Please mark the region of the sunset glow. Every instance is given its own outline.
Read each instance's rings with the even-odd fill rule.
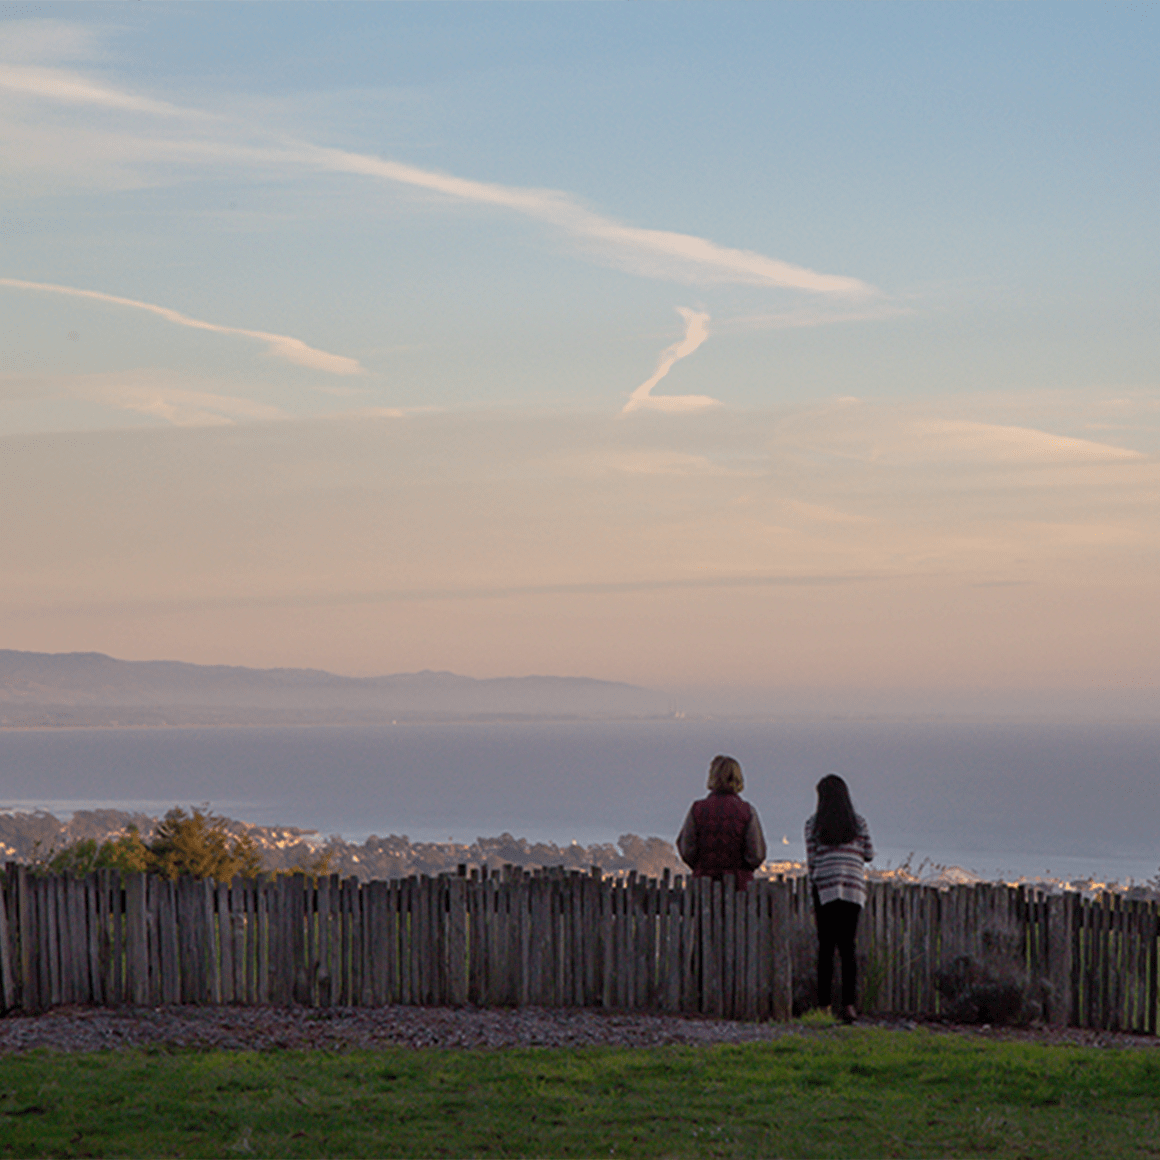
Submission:
[[[586,676],[675,690],[1149,690],[1160,673],[1155,593],[1160,564],[1160,372],[1157,331],[1156,11],[1146,6],[502,5],[48,6],[0,21],[0,145],[6,238],[0,266],[0,430],[6,514],[0,600],[3,648],[375,674],[433,669],[484,677],[535,673]]]

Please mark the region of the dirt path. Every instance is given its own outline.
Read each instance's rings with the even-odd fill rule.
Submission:
[[[0,1019],[0,1054],[34,1050],[85,1051],[150,1045],[233,1050],[288,1048],[331,1050],[393,1046],[460,1048],[626,1046],[763,1041],[786,1035],[833,1035],[842,1029],[807,1028],[799,1024],[759,1024],[691,1017],[633,1014],[575,1009],[501,1009],[393,1007],[373,1008],[174,1007],[154,1008],[59,1008],[37,1016],[11,1015]],[[921,1026],[937,1033],[1006,1040],[1115,1048],[1152,1048],[1160,1045],[1156,1037],[1080,1030],[1041,1028],[1016,1029],[924,1023],[901,1019],[864,1018],[859,1024],[909,1031]]]

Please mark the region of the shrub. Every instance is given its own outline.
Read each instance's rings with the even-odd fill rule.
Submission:
[[[144,841],[136,827],[131,824],[123,834],[100,843],[93,839],[82,839],[58,851],[54,850],[32,864],[35,872],[43,873],[84,875],[101,868],[158,873],[173,880],[183,876],[215,879],[222,883],[236,876],[255,877],[261,870],[259,846],[247,835],[230,834],[227,819],[194,808],[189,815],[180,807],[166,813],[149,842]]]
[[[117,869],[125,871],[142,871],[151,869],[151,854],[135,826],[130,826],[123,835],[98,843],[96,839],[82,839],[58,851],[53,850],[41,860],[33,863],[34,869],[43,873],[85,875],[99,869]]]
[[[1024,1025],[1040,1017],[1042,1013],[1041,988],[1032,985],[1028,979],[997,975],[987,967],[968,956],[960,956],[935,973],[935,986],[946,1003],[945,1015],[953,1021],[963,1023],[1009,1024]]]

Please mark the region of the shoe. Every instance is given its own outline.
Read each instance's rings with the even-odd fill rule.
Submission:
[[[857,1013],[854,1005],[848,1005],[842,1009],[841,1017],[842,1021],[848,1025],[855,1023],[857,1018]]]

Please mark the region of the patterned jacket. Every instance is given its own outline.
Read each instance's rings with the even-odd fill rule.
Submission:
[[[862,816],[855,814],[857,834],[853,841],[835,846],[822,845],[815,837],[816,815],[812,815],[805,823],[805,840],[810,881],[816,891],[821,905],[838,900],[864,905],[866,897],[865,878],[865,863],[873,860],[874,852],[866,821]]]

